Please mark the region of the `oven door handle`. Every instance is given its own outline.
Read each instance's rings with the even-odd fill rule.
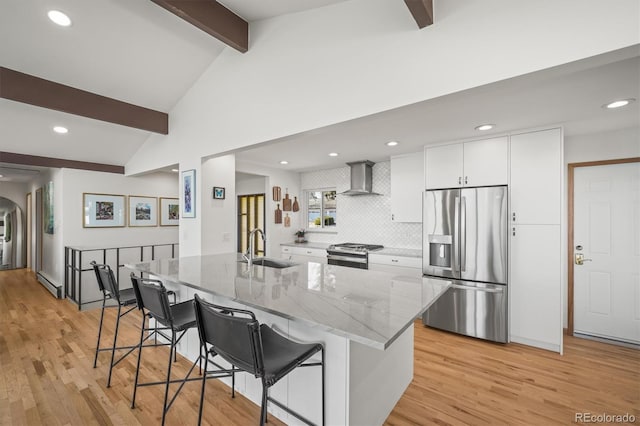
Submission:
[[[360,263],[366,264],[367,262],[367,258],[365,257],[354,257],[344,256],[329,254],[327,257],[328,260],[347,261],[347,262]]]

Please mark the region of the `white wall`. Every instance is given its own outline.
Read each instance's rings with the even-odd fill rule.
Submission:
[[[595,133],[570,137],[565,137],[565,161],[567,164],[572,163],[627,158],[636,157],[640,157],[640,127],[633,127],[604,133]]]
[[[200,207],[196,207],[197,211],[201,216],[201,255],[210,254],[234,252],[237,246],[235,228],[236,218],[235,160],[234,154],[202,161],[201,170],[202,174],[200,196]],[[213,186],[225,188],[225,199],[213,199]]]
[[[523,2],[505,0],[435,1],[435,24],[419,31],[404,2],[384,0],[353,0],[329,6],[251,23],[251,48],[243,55],[229,47],[218,57],[170,113],[170,135],[153,135],[126,165],[128,174],[151,170],[195,157],[199,158],[310,130],[540,70],[640,43],[640,2],[633,0],[610,1],[603,12],[601,0],[546,0]]]
[[[608,132],[587,134],[570,137],[565,137],[564,154],[565,165],[572,163],[587,162],[594,161],[640,157],[640,127],[632,127]],[[563,320],[563,327],[568,327],[567,286],[567,278],[563,279],[563,311],[564,315]],[[565,204],[568,198],[567,195],[568,188],[565,188]]]
[[[284,223],[280,224],[275,224],[275,212],[278,202],[274,201],[272,197],[272,189],[275,185],[281,187],[283,198],[287,189],[291,199],[296,195],[302,208],[300,185],[300,175],[297,173],[274,169],[251,163],[236,161],[236,171],[265,176],[264,186],[261,192],[265,192],[265,210],[266,256],[279,257],[280,253],[280,244],[293,242],[295,238],[294,234],[296,230],[303,227],[302,211],[296,212],[288,212],[291,219],[291,227],[285,227]],[[280,202],[280,209],[282,209],[282,203]]]
[[[382,195],[349,196],[339,195],[350,187],[350,171],[349,167],[301,173],[301,188],[305,190],[331,187],[335,187],[338,193],[337,206],[337,233],[317,233],[311,232],[307,234],[307,239],[311,241],[335,243],[346,242],[354,242],[370,244],[381,244],[387,247],[422,249],[422,228],[420,223],[400,223],[391,221],[391,170],[389,161],[375,163],[372,172],[372,191]]]
[[[265,188],[267,188],[265,176],[261,176],[249,177],[245,174],[240,178],[238,174],[236,176],[236,196],[244,195],[248,195],[265,193],[265,197],[266,195]]]

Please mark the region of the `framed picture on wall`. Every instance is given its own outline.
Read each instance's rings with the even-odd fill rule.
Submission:
[[[183,209],[182,218],[195,218],[196,206],[196,172],[194,169],[182,171],[182,187],[181,191],[183,199]]]
[[[121,227],[125,226],[125,195],[83,193],[83,227],[88,228],[98,228]]]
[[[156,227],[158,223],[157,207],[158,209],[158,201],[156,197],[136,196],[128,196],[129,214],[129,226],[134,227]]]
[[[160,226],[179,226],[179,198],[170,198],[160,197]]]
[[[225,188],[223,187],[213,187],[213,199],[225,199]]]

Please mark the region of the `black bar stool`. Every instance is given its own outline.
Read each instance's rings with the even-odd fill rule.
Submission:
[[[135,400],[138,387],[165,384],[165,391],[163,407],[162,423],[164,426],[166,414],[187,381],[200,380],[200,378],[189,378],[196,365],[200,363],[201,355],[195,361],[183,379],[171,380],[171,366],[176,357],[176,346],[190,328],[196,327],[195,313],[193,307],[193,300],[186,301],[171,305],[168,299],[168,292],[160,280],[146,279],[135,276],[132,272],[131,277],[138,308],[143,312],[138,356],[131,408],[135,408]],[[159,346],[157,345],[143,345],[144,341],[157,334],[171,342],[164,345],[170,346],[169,357],[166,380],[162,381],[142,383],[138,383],[141,362],[142,348],[148,346]],[[162,327],[145,328],[147,318],[153,317]],[[171,383],[180,383],[179,387],[169,402],[169,388]],[[163,332],[167,330],[171,332],[170,336]],[[150,332],[145,338],[144,333]]]
[[[112,369],[116,365],[137,347],[137,345],[116,347],[117,342],[120,319],[134,310],[137,304],[135,294],[133,288],[120,290],[112,269],[107,265],[101,265],[92,260],[91,264],[94,270],[99,288],[103,295],[103,297],[99,327],[93,367],[96,368],[99,351],[111,351],[111,356],[107,384],[109,388],[112,374]],[[117,313],[114,336],[111,347],[100,348],[100,344],[105,308],[117,307]],[[115,360],[115,350],[129,349],[128,351]],[[117,304],[113,306],[107,306],[107,300],[114,300]],[[127,308],[123,313],[123,308]]]
[[[325,425],[325,377],[324,346],[319,343],[301,343],[295,342],[279,334],[267,325],[259,323],[252,311],[220,306],[206,302],[196,294],[194,301],[197,324],[201,341],[201,351],[213,356],[219,355],[234,366],[261,379],[263,386],[260,424],[264,425],[267,420],[267,405],[270,401],[306,424],[313,425],[311,421],[269,396],[269,389],[297,367],[321,366],[322,382],[322,425]],[[203,375],[198,424],[201,424],[206,374]],[[317,352],[321,352],[321,361],[304,363]],[[208,355],[205,359],[205,372],[209,361]],[[208,350],[206,344],[210,345]]]

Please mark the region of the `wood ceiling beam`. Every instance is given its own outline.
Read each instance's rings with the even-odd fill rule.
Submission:
[[[58,168],[68,168],[113,173],[120,174],[124,174],[124,166],[111,165],[107,164],[79,161],[37,156],[5,152],[0,152],[0,163],[16,164],[34,166]]]
[[[76,115],[121,125],[166,135],[168,131],[168,114],[103,96],[6,68],[0,66],[0,98],[11,100]]]
[[[433,19],[433,0],[404,0],[420,29],[433,24],[434,20]]]
[[[249,30],[249,23],[215,0],[150,0],[153,2],[235,49],[243,53],[248,52]]]

